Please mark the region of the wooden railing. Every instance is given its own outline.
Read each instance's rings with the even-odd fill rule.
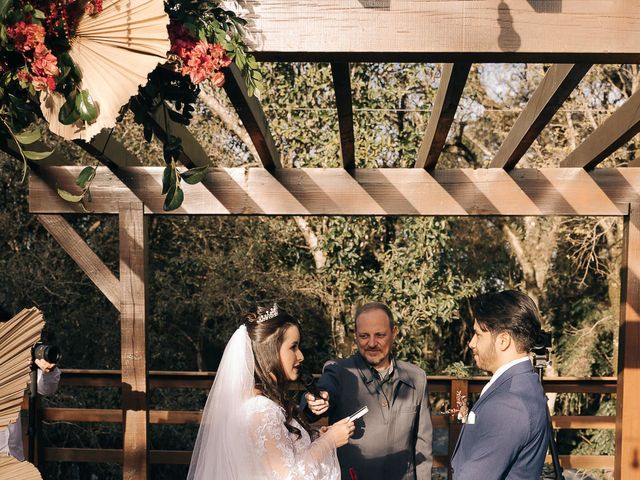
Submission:
[[[97,423],[122,423],[122,409],[72,408],[42,408],[39,413],[40,419],[48,422]],[[611,394],[616,392],[616,377],[583,378],[567,377],[545,378],[544,382],[545,392],[568,393]],[[42,450],[42,461],[64,462],[122,463],[122,449],[53,448],[49,447]],[[177,388],[210,389],[215,373],[205,372],[184,372],[150,371],[149,378],[151,388]],[[446,376],[429,376],[428,382],[431,393],[448,395],[455,400],[457,392],[468,397],[480,392],[489,377],[478,377],[458,378]],[[63,370],[61,385],[92,387],[121,387],[120,371],[90,370]],[[615,416],[552,416],[552,422],[555,429],[615,429]],[[149,410],[149,424],[199,424],[201,416],[201,411]],[[560,461],[564,468],[613,469],[615,457],[592,455],[560,455]],[[446,467],[462,425],[437,412],[432,412],[433,429],[449,429],[449,455],[434,455],[434,467]],[[189,464],[191,451],[150,450],[150,460],[151,464]]]

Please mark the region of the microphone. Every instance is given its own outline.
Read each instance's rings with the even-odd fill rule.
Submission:
[[[308,373],[304,373],[301,377],[305,390],[317,398],[321,398],[320,391],[318,387],[315,379],[312,375]]]

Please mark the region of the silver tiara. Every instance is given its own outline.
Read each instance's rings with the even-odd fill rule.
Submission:
[[[279,315],[279,309],[278,304],[274,302],[273,306],[269,309],[265,309],[259,308],[258,313],[256,317],[256,322],[261,323],[276,317]]]

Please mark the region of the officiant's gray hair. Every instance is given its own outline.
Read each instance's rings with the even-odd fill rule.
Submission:
[[[357,308],[355,315],[355,328],[357,332],[357,321],[360,315],[373,310],[380,310],[384,312],[389,320],[389,325],[391,330],[393,330],[395,323],[393,314],[390,308],[386,304],[379,302],[370,302],[362,305]]]

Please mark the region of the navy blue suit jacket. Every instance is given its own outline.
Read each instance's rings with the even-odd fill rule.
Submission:
[[[451,460],[454,480],[494,479],[525,480],[539,480],[549,442],[550,429],[544,391],[530,362],[522,362],[511,367],[500,376],[479,399],[471,410],[475,416],[475,423],[466,423],[463,427]]]

